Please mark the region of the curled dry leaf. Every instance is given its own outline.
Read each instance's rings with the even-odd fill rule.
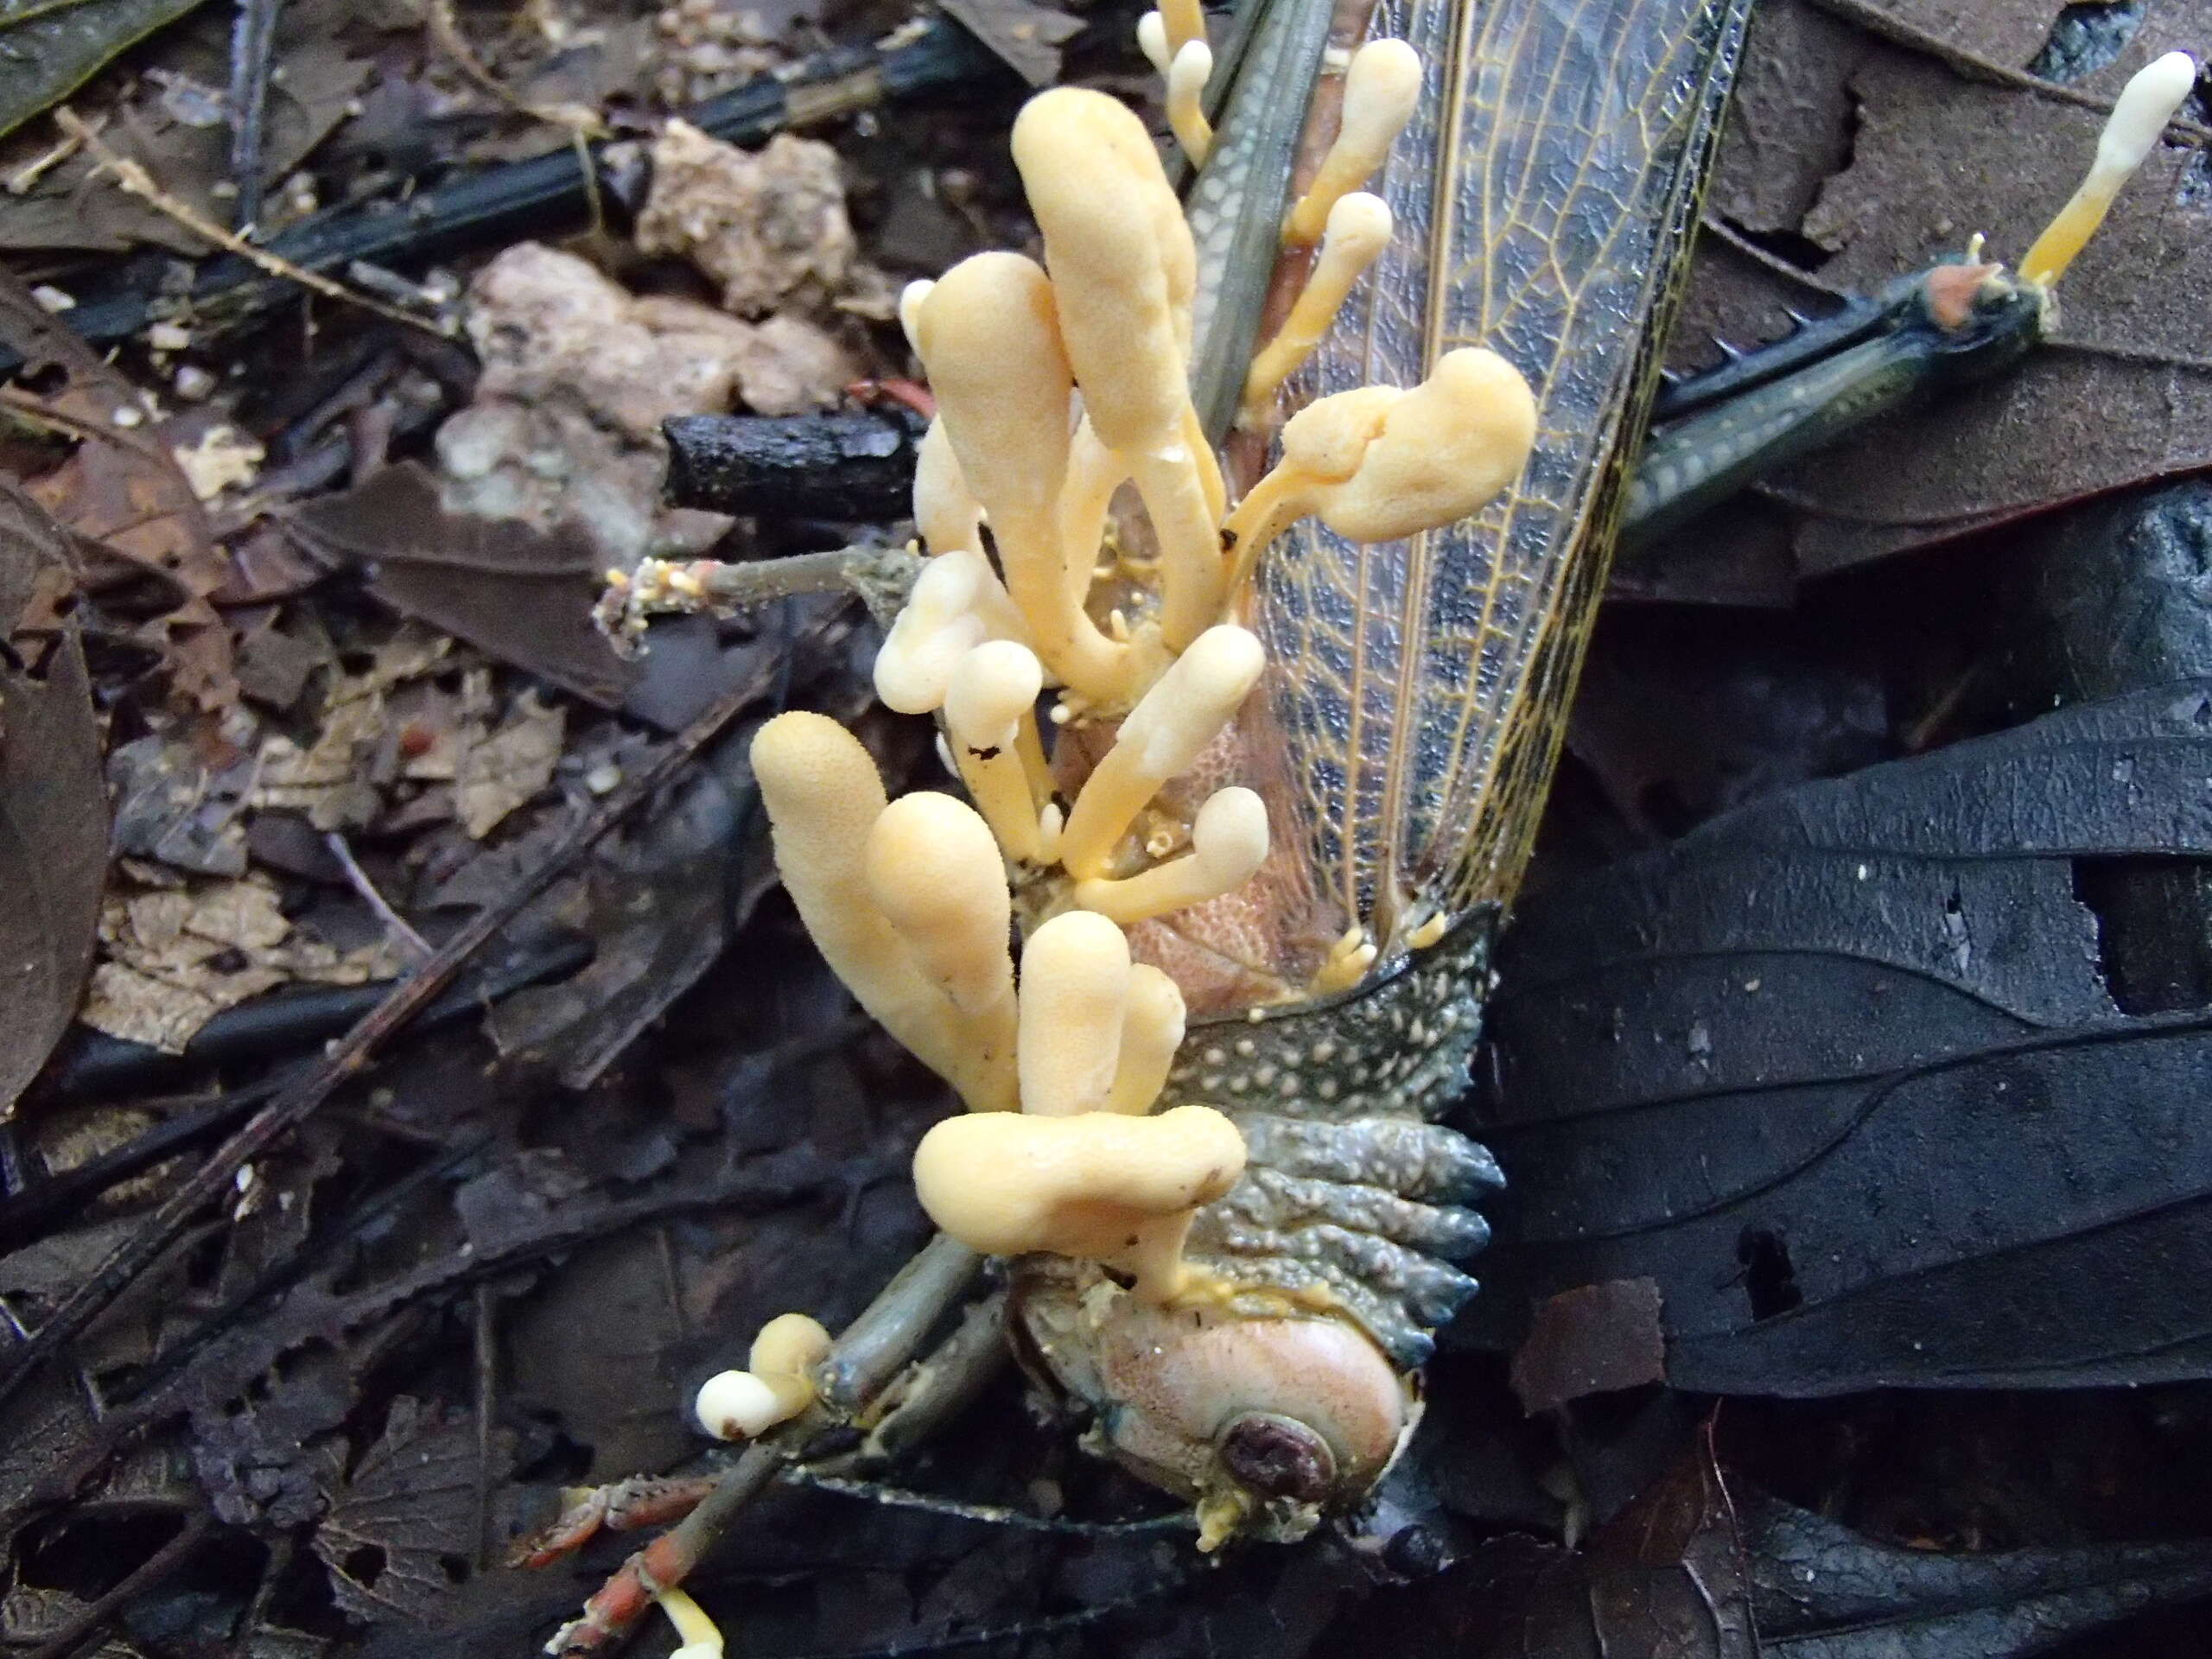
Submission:
[[[0,664],[0,889],[11,896],[0,913],[0,1116],[39,1069],[69,1024],[92,957],[106,863],[107,811],[101,772],[99,728],[91,702],[86,669],[73,625],[41,625],[68,577],[67,537],[14,483],[0,476],[0,626],[5,626],[8,655]]]

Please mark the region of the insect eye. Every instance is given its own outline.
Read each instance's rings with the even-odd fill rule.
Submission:
[[[1222,1432],[1217,1445],[1223,1467],[1239,1485],[1259,1497],[1313,1503],[1324,1502],[1332,1495],[1337,1477],[1336,1459],[1327,1441],[1316,1430],[1298,1420],[1270,1413],[1248,1412],[1231,1421]]]

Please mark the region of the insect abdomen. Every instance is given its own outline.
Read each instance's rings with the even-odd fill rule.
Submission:
[[[1162,1103],[1211,1105],[1233,1118],[1247,1141],[1245,1176],[1225,1198],[1198,1212],[1187,1253],[1192,1268],[1232,1285],[1255,1312],[1284,1306],[1340,1309],[1369,1332],[1398,1366],[1421,1364],[1433,1350],[1433,1334],[1476,1289],[1476,1281],[1455,1265],[1482,1249],[1488,1226],[1469,1205],[1503,1181],[1488,1151],[1437,1120],[1464,1091],[1486,992],[1494,913],[1477,912],[1393,977],[1344,1001],[1271,1019],[1200,1027],[1185,1043]]]

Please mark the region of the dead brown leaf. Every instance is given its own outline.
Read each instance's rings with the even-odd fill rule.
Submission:
[[[476,721],[461,729],[454,773],[455,810],[468,836],[480,840],[549,785],[563,751],[566,720],[560,707],[544,705],[525,690],[495,729]],[[474,696],[464,693],[467,701],[489,702],[488,671],[472,674]]]
[[[1678,367],[1708,359],[1707,332],[1745,344],[1781,332],[1785,305],[1818,314],[1825,296],[1870,289],[1962,249],[1972,232],[1986,232],[1993,257],[2015,259],[2076,183],[2095,146],[2101,111],[2023,82],[2056,9],[2012,0],[1942,6],[1929,0],[1782,0],[1760,9],[1707,210],[1734,238],[1706,238],[1678,340]],[[2063,501],[2212,463],[2212,207],[2189,184],[2198,155],[2169,139],[2120,199],[2105,228],[2064,280],[2053,342],[2002,378],[1879,424],[1847,444],[1785,467],[1764,489],[1786,512],[1778,522],[1788,556],[1802,574],[1815,574],[2037,512]],[[2118,57],[2066,90],[2107,99],[2133,71],[2169,48],[2212,40],[2212,2],[2192,0],[2152,12]],[[1700,538],[1744,529],[1740,512],[1700,529]]]
[[[251,876],[111,896],[99,920],[106,958],[93,970],[92,988],[81,1017],[87,1025],[114,1036],[178,1053],[213,1014],[296,979],[346,985],[395,976],[404,965],[388,942],[344,951],[296,931],[281,910],[278,893],[264,878]]]
[[[944,10],[970,30],[1033,86],[1046,87],[1058,79],[1061,55],[1058,47],[1083,29],[1081,20],[1031,0],[948,0]]]
[[[490,518],[443,509],[435,480],[416,462],[385,467],[356,489],[301,505],[286,522],[309,550],[327,561],[365,566],[371,573],[370,591],[397,611],[466,640],[493,657],[531,672],[601,707],[619,708],[639,670],[620,658],[589,620],[603,561],[592,538],[571,523],[543,531],[519,519]]]
[[[1665,1375],[1665,1348],[1660,1323],[1661,1295],[1656,1281],[1634,1278],[1586,1286],[1551,1297],[1538,1307],[1531,1331],[1512,1359],[1511,1383],[1525,1411],[1551,1410],[1586,1395],[1662,1382]]]
[[[207,217],[227,224],[232,206],[218,189],[228,178],[229,127],[222,118],[219,88],[226,83],[228,18],[213,12],[163,40],[157,76],[147,76],[111,111],[105,135],[121,152],[148,165],[168,189]],[[268,89],[264,167],[272,181],[293,168],[345,118],[372,66],[356,53],[343,26],[353,9],[341,0],[295,0],[283,10],[276,53],[283,71]],[[143,201],[94,178],[95,162],[81,154],[48,169],[0,216],[0,247],[22,250],[83,249],[119,252],[147,243],[191,257],[209,251],[199,238]],[[52,142],[49,132],[26,130],[20,149],[33,156]]]
[[[99,726],[92,705],[86,664],[73,626],[29,631],[22,626],[50,608],[55,578],[68,575],[67,537],[27,495],[0,476],[0,616],[12,658],[0,666],[0,889],[11,896],[0,914],[0,1117],[38,1071],[70,1023],[92,957],[107,861],[107,811],[101,772]]]
[[[207,599],[226,580],[226,563],[213,542],[201,500],[156,429],[156,414],[149,399],[68,329],[55,321],[16,277],[0,271],[0,340],[22,355],[26,372],[0,398],[28,418],[80,440],[70,460],[29,486],[31,494],[64,529],[112,556],[130,572],[151,576],[174,596],[163,613],[143,627],[149,641],[168,659],[177,698],[209,713],[228,707],[237,696],[228,630]]]
[[[450,640],[410,626],[376,649],[365,671],[338,678],[328,690],[313,741],[304,745],[282,732],[270,734],[261,747],[259,781],[248,799],[254,807],[303,812],[317,830],[357,828],[372,822],[383,805],[382,788],[398,776],[403,762],[392,722],[387,717],[387,696],[397,686],[439,670],[451,645]]]

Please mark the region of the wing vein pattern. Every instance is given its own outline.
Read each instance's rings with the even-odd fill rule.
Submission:
[[[1271,678],[1274,719],[1289,741],[1286,767],[1271,794],[1289,806],[1332,906],[1367,923],[1388,950],[1410,914],[1509,899],[1528,853],[1610,548],[1624,434],[1640,430],[1649,391],[1650,336],[1672,301],[1701,175],[1739,48],[1747,0],[1381,0],[1373,30],[1409,40],[1429,67],[1421,105],[1376,184],[1400,226],[1296,390],[1304,398],[1368,384],[1414,385],[1443,350],[1488,345],[1526,373],[1539,398],[1537,448],[1522,482],[1474,519],[1405,542],[1358,548],[1306,519],[1272,549],[1262,578],[1257,623],[1281,671]]]

